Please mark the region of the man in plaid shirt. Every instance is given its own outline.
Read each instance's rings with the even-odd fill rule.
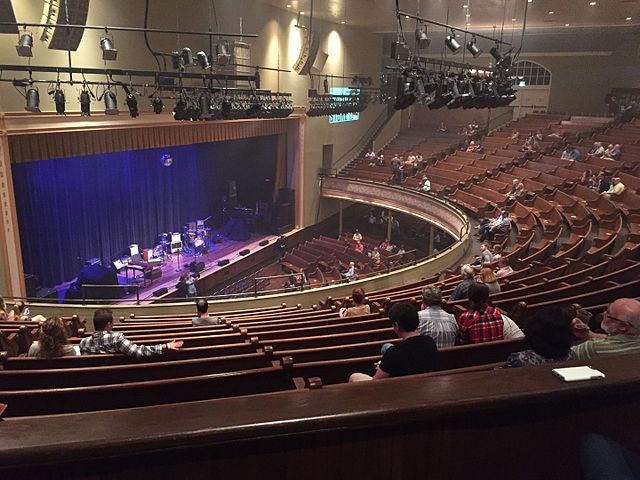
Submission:
[[[458,335],[456,339],[456,345],[473,344],[505,339],[504,338],[504,322],[501,311],[489,304],[489,290],[487,286],[483,284],[473,284],[469,289],[469,310],[460,315],[459,320],[459,328]]]
[[[174,340],[168,343],[150,346],[141,345],[137,345],[128,340],[122,332],[116,332],[112,331],[113,325],[113,316],[111,310],[105,309],[99,309],[95,311],[93,319],[95,331],[92,335],[81,340],[80,345],[81,354],[109,354],[120,353],[137,358],[149,357],[162,354],[163,352],[179,350],[183,346],[183,341],[178,341]]]

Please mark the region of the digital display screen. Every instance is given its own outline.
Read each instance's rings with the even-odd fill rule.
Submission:
[[[359,120],[360,114],[357,112],[349,112],[349,113],[329,115],[329,124],[347,122]],[[333,87],[329,90],[331,95],[355,95],[359,93],[359,90],[347,87]]]

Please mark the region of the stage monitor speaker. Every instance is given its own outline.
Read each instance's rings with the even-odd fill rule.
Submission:
[[[26,292],[28,298],[32,298],[36,297],[37,292],[39,288],[39,283],[38,279],[35,275],[31,274],[25,274],[24,276]]]
[[[217,262],[218,267],[219,266],[225,266],[229,264],[230,262],[230,260],[228,259],[222,259]]]
[[[168,289],[165,287],[163,287],[153,292],[153,296],[155,297],[159,297],[168,293]]]
[[[189,267],[190,271],[197,274],[198,273],[202,272],[205,268],[205,266],[204,262],[190,262]]]
[[[250,249],[244,249],[239,252],[239,255],[244,256],[248,255],[250,253]]]
[[[48,299],[53,299],[57,300],[58,298],[58,291],[54,288],[42,288],[37,291],[36,296],[37,298]]]
[[[269,244],[269,240],[267,239],[266,239],[259,242],[259,246],[265,246]]]

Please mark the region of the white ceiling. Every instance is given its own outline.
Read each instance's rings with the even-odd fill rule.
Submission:
[[[532,0],[528,3],[524,0],[399,0],[400,9],[412,13],[420,12],[421,15],[430,19],[464,28],[468,17],[469,29],[485,30],[494,27],[501,28],[504,20],[504,29],[510,33],[512,28],[520,30],[523,22],[525,7],[528,6],[527,21],[527,28],[547,28],[600,26],[607,27],[640,25],[640,0],[597,0],[595,5],[589,5],[594,0]],[[396,0],[314,0],[314,17],[339,24],[344,21],[348,24],[366,28],[375,31],[395,31],[396,20],[394,12]],[[260,0],[266,3],[295,12],[301,11],[308,16],[311,0]],[[468,4],[468,9],[462,6]]]

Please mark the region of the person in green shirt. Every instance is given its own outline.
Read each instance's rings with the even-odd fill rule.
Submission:
[[[588,340],[573,347],[578,359],[585,360],[601,356],[634,353],[640,353],[640,301],[628,298],[622,298],[611,303],[604,314],[601,326],[608,335],[606,338]]]

